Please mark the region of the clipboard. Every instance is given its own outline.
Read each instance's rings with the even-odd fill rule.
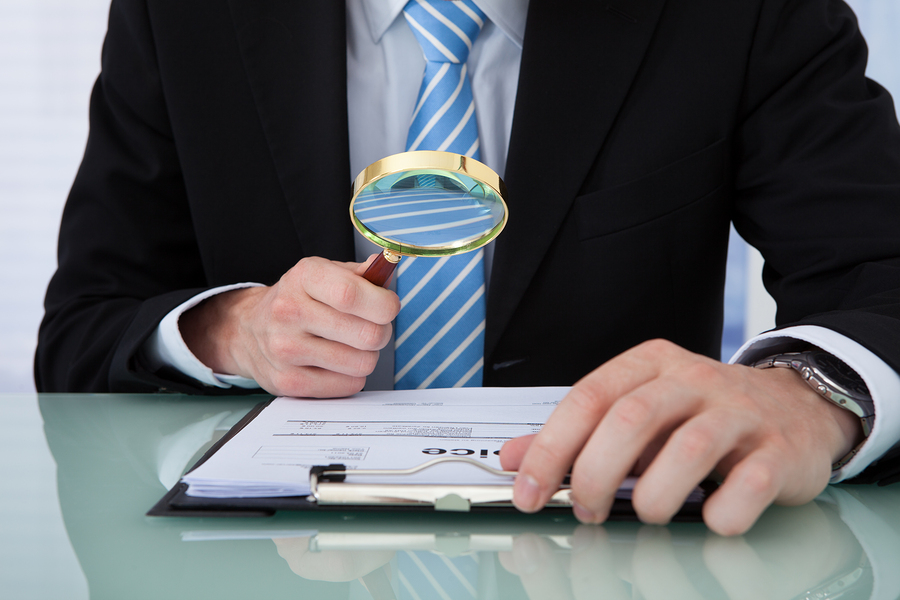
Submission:
[[[347,474],[376,479],[381,476],[400,477],[417,473],[443,463],[463,463],[504,478],[514,477],[516,472],[498,470],[465,456],[446,456],[432,459],[409,469],[348,469],[342,464],[318,465],[310,469],[310,494],[303,496],[284,496],[241,498],[210,498],[187,495],[188,485],[181,480],[147,512],[146,516],[219,517],[269,517],[280,511],[373,511],[404,512],[415,511],[459,513],[519,513],[512,503],[512,485],[507,483],[495,485],[364,483],[347,482]],[[673,518],[673,522],[702,522],[702,505],[718,485],[713,481],[704,481],[696,497],[688,500]],[[200,458],[188,471],[192,471],[205,462],[263,411],[271,401],[256,405]],[[615,499],[608,516],[610,521],[637,521],[629,494]],[[569,484],[568,476],[541,512],[571,510],[572,502],[569,496]]]
[[[312,499],[320,506],[362,507],[379,506],[396,508],[429,507],[436,511],[457,512],[469,512],[474,508],[512,508],[512,486],[507,484],[486,485],[432,484],[350,483],[345,480],[348,472],[344,465],[336,464],[327,466],[315,466],[310,471],[310,486]],[[373,477],[401,477],[414,474],[441,464],[458,463],[486,471],[498,477],[515,477],[516,472],[498,470],[465,456],[445,456],[430,460],[409,469],[356,469],[351,472],[354,476]],[[572,502],[569,497],[568,475],[559,490],[553,495],[544,507],[548,509],[572,507]]]

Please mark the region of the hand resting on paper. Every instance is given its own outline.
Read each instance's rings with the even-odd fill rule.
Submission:
[[[514,502],[522,511],[533,512],[543,506],[570,467],[575,516],[585,523],[604,522],[619,484],[629,474],[640,475],[631,501],[641,521],[664,525],[679,510],[690,490],[715,470],[725,481],[704,505],[703,518],[711,530],[727,536],[746,532],[770,503],[794,505],[810,501],[827,486],[832,464],[849,452],[863,434],[857,417],[819,397],[793,370],[775,369],[760,370],[738,365],[729,365],[689,352],[667,341],[655,340],[640,345],[605,363],[577,383],[552,414],[539,434],[509,441],[501,451],[502,468],[519,471],[514,490]]]
[[[361,277],[371,260],[363,264],[335,262],[315,257],[302,259],[273,286],[238,289],[214,296],[180,316],[179,327],[187,345],[198,359],[217,373],[238,375],[253,379],[266,391],[275,395],[311,397],[338,397],[351,395],[361,390],[377,362],[379,351],[390,341],[392,321],[399,311],[399,299],[394,292],[371,284]]]

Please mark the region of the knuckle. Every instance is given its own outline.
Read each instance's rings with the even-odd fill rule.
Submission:
[[[360,352],[360,354],[355,371],[349,375],[355,377],[365,377],[371,374],[374,370],[377,364],[379,355],[377,351],[368,351],[364,352]]]
[[[390,325],[400,312],[400,301],[398,296],[393,292],[389,290],[378,290],[379,295],[376,303],[371,305],[372,309],[370,312],[370,320],[380,325]]]
[[[345,385],[345,389],[341,390],[337,395],[342,396],[348,396],[353,395],[362,391],[365,385],[366,380],[365,377],[355,377],[353,378],[348,378]]]
[[[269,351],[271,355],[276,363],[287,362],[297,353],[297,344],[292,336],[284,335],[274,335],[269,338]]]
[[[355,394],[363,389],[365,382],[365,377],[356,377],[340,375],[335,373],[325,373],[317,369],[302,367],[276,372],[270,379],[274,389],[269,391],[278,395],[313,398],[341,397]]]
[[[270,311],[273,318],[276,322],[282,322],[289,321],[293,316],[295,309],[295,304],[291,299],[283,295],[279,294],[274,297],[270,304]]]
[[[558,444],[546,440],[539,434],[528,449],[527,456],[527,466],[524,462],[520,468],[520,472],[525,472],[534,477],[541,489],[547,488],[555,481],[562,480],[562,475],[572,464],[572,459],[564,453]],[[558,469],[559,477],[554,476]],[[576,470],[572,468],[573,474]]]
[[[321,269],[320,259],[317,257],[304,257],[298,261],[294,267],[289,272],[291,278],[298,278],[299,280],[304,282],[317,276]]]
[[[359,348],[363,350],[379,350],[385,346],[389,338],[390,328],[385,326],[370,322],[364,322],[360,329],[358,334]]]
[[[342,312],[349,312],[357,306],[360,294],[359,286],[355,282],[347,280],[338,280],[333,283],[331,291],[331,296],[334,308]]]
[[[626,431],[639,429],[643,427],[651,421],[655,412],[651,403],[648,399],[638,394],[632,394],[621,399],[613,405],[608,417],[617,429]]]
[[[308,395],[308,378],[302,369],[293,369],[286,371],[279,371],[273,374],[270,378],[277,394],[292,396],[304,396]]]
[[[302,258],[288,271],[287,276],[291,278],[302,276],[306,272],[309,267],[311,259],[309,256]]]
[[[321,382],[312,395],[319,397],[345,397],[350,396],[359,392],[363,389],[366,380],[365,377],[358,377],[334,374],[332,373]]]
[[[540,465],[555,464],[565,462],[567,457],[562,452],[558,445],[542,438],[539,434],[529,449],[529,453],[533,455],[536,460],[532,460],[531,463]]]
[[[776,487],[776,479],[774,471],[767,463],[757,461],[745,467],[742,474],[742,482],[743,486],[747,491],[756,496],[767,496],[772,494]]]
[[[594,509],[603,504],[604,492],[600,484],[595,477],[588,473],[576,463],[573,467],[570,477],[570,486],[572,491],[572,495],[577,499],[578,503],[590,509]]]
[[[590,415],[598,414],[602,412],[602,402],[599,396],[594,392],[590,386],[576,385],[570,390],[564,401],[571,403],[579,413]]]
[[[691,428],[686,430],[679,430],[674,434],[673,439],[677,451],[680,457],[685,461],[689,463],[695,462],[709,455],[715,449],[715,437],[712,432],[704,429]]]
[[[721,374],[716,365],[703,361],[696,361],[686,366],[682,371],[683,376],[689,381],[696,382],[713,382],[721,378]]]
[[[385,322],[390,322],[398,315],[401,308],[401,302],[399,296],[395,293],[391,292],[389,299],[389,303],[388,318]]]
[[[637,346],[636,350],[641,353],[645,353],[651,355],[665,355],[671,352],[678,347],[673,343],[665,339],[658,338],[656,339],[646,340]]]

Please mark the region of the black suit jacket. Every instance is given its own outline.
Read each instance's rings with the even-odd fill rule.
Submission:
[[[497,241],[487,312],[484,385],[570,384],[607,359],[645,339],[663,337],[708,356],[717,356],[720,342],[725,258],[729,221],[766,256],[765,282],[778,303],[778,324],[821,324],[859,341],[900,371],[900,133],[888,93],[864,77],[866,49],[849,8],[836,0],[616,0],[610,2],[531,0],[505,178],[510,194],[510,224]],[[137,350],[167,312],[202,289],[240,281],[274,282],[304,255],[352,260],[353,242],[347,211],[349,180],[344,3],[337,0],[231,0],[216,3],[175,0],[113,0],[100,77],[91,100],[91,136],[62,220],[58,270],[50,284],[36,361],[37,386],[42,390],[207,391],[171,373],[149,373]]]

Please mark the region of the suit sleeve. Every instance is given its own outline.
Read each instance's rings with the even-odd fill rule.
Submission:
[[[140,346],[168,311],[207,287],[179,165],[178,152],[169,123],[145,5],[136,1],[113,1],[111,8],[108,33],[102,51],[102,71],[93,90],[90,106],[90,132],[83,161],[74,181],[62,218],[58,250],[58,269],[49,283],[35,361],[35,378],[38,391],[101,392],[157,391],[162,388],[183,391],[208,391],[177,376],[162,376],[146,371],[135,357]]]
[[[868,52],[849,7],[836,0],[775,0],[763,3],[747,73],[735,143],[735,226],[745,239],[760,250],[766,260],[762,279],[778,305],[777,326],[818,325],[835,331],[866,347],[900,373],[900,234],[900,132],[890,94],[864,76]],[[862,474],[866,482],[896,478],[900,472],[896,448]]]

